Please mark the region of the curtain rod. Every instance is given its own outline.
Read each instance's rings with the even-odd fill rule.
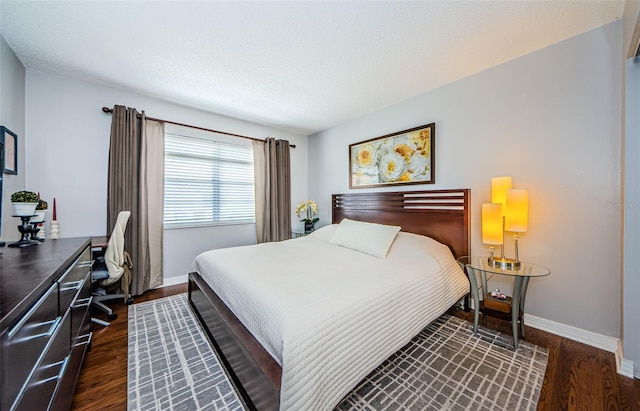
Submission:
[[[248,139],[251,140],[264,142],[264,140],[252,137],[236,134],[215,130],[187,124],[175,122],[167,120],[155,118],[147,116],[146,118],[150,120],[167,123],[180,126],[211,132],[230,136]],[[113,113],[113,109],[106,107],[102,107],[102,111],[105,113]],[[296,148],[296,145],[290,144],[289,147],[292,148]]]

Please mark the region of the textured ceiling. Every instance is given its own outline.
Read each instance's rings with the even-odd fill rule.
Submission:
[[[197,108],[307,134],[331,127],[621,18],[625,1],[340,1],[294,2],[121,1],[18,1],[0,0],[0,31],[26,68],[54,73],[142,93]]]

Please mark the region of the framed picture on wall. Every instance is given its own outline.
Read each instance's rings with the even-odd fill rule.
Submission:
[[[18,170],[18,164],[17,146],[18,142],[17,139],[17,135],[5,127],[0,126],[0,137],[2,140],[4,148],[3,152],[4,156],[4,161],[3,172],[6,174],[17,174]]]
[[[421,126],[374,138],[349,145],[349,188],[361,188],[411,184],[435,184],[435,123]]]

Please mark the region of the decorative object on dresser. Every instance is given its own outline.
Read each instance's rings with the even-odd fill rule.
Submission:
[[[349,188],[375,187],[380,186],[435,183],[435,123],[421,126],[374,138],[349,145]]]
[[[38,193],[39,200],[35,212],[36,216],[30,222],[34,227],[38,229],[35,234],[33,232],[31,239],[41,241],[45,241],[46,237],[45,232],[45,226],[44,224],[46,216],[46,211],[48,208],[48,203],[40,198],[40,193]]]
[[[512,189],[512,177],[496,177],[491,179],[491,191],[492,203],[482,203],[482,242],[491,245],[488,262],[494,266],[509,269],[516,269],[520,266],[518,245],[519,233],[528,231],[528,191],[523,189]],[[515,248],[515,258],[506,258],[504,254],[504,231],[514,232]],[[495,244],[501,246],[501,257],[494,257]]]
[[[58,239],[59,237],[59,225],[57,219],[57,214],[56,199],[54,196],[53,202],[53,206],[52,219],[50,227],[50,235],[51,239]]]
[[[38,202],[35,209],[35,216],[31,220],[32,223],[40,223],[44,221],[45,219],[46,211],[48,208],[48,203],[40,198],[40,194],[38,192]]]
[[[4,126],[0,126],[0,142],[3,147],[3,153],[2,153],[4,161],[3,169],[3,173],[17,175],[18,166],[17,135]]]
[[[14,209],[14,216],[20,218],[21,222],[18,226],[18,230],[21,234],[21,238],[19,241],[9,244],[9,247],[17,247],[22,248],[40,244],[40,242],[37,238],[37,233],[39,230],[36,223],[31,223],[31,219],[36,216],[35,211],[39,200],[38,195],[34,192],[22,190],[22,191],[15,192],[11,195],[11,199]]]
[[[306,200],[297,205],[296,210],[296,214],[298,218],[302,218],[299,221],[304,222],[304,233],[308,234],[315,230],[315,226],[314,228],[315,223],[319,221],[318,214],[318,206],[316,202],[312,200]]]
[[[0,410],[70,410],[73,399],[73,393],[86,351],[91,343],[91,328],[89,308],[91,301],[91,255],[89,238],[69,238],[53,242],[47,242],[34,249],[8,249],[3,254],[0,281],[3,285],[3,294],[0,300],[0,342],[1,346],[0,365]]]
[[[23,190],[15,192],[11,195],[11,200],[14,210],[14,215],[19,217],[26,216],[31,216],[35,215],[35,211],[39,200],[38,196],[35,192]]]

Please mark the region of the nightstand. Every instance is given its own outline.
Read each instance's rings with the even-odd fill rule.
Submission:
[[[303,237],[308,235],[308,233],[301,232],[297,232],[293,231],[291,233],[291,238],[293,239]]]
[[[550,270],[539,265],[525,262],[521,262],[520,268],[512,270],[492,266],[488,261],[488,257],[468,256],[464,256],[457,259],[461,267],[467,272],[471,286],[471,292],[474,303],[474,333],[477,332],[479,317],[479,313],[511,321],[515,349],[518,348],[519,329],[523,339],[525,337],[524,314],[524,307],[527,288],[530,278],[535,277],[542,277],[550,274]],[[485,307],[484,301],[480,300],[480,288],[483,292],[483,297],[488,292],[487,283],[494,275],[508,276],[513,277],[514,281],[513,293],[510,312],[503,312]],[[479,288],[477,277],[478,272],[482,281]]]

